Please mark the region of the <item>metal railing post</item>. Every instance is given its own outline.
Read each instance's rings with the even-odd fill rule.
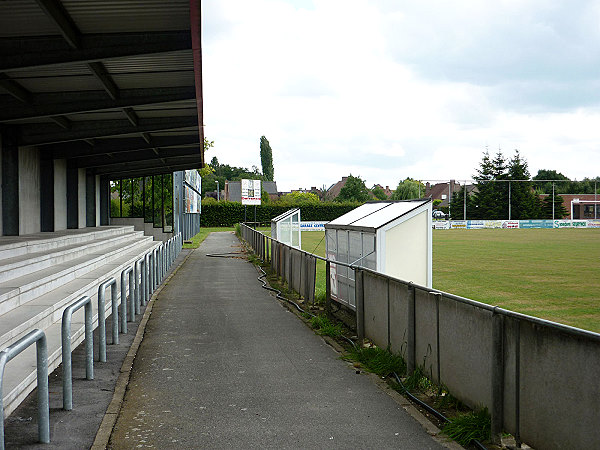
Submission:
[[[132,266],[122,270],[121,275],[121,333],[125,334],[128,332],[127,327],[128,316],[127,307],[127,287],[126,278],[129,273],[129,280],[130,290],[133,285],[133,268]],[[133,292],[132,290],[130,293],[130,303],[131,303]],[[136,318],[132,317],[132,322]]]
[[[38,329],[34,329],[16,342],[0,352],[0,412],[2,415],[0,422],[0,450],[4,450],[4,422],[3,415],[4,409],[2,391],[4,373],[6,364],[25,349],[35,342],[36,346],[37,378],[38,420],[38,438],[41,443],[50,443],[49,406],[48,373],[48,361],[47,340],[44,332]]]
[[[110,285],[111,289],[111,297],[112,321],[112,332],[113,344],[118,344],[118,316],[117,293],[117,283],[115,278],[112,277],[100,284],[98,288],[98,322],[99,344],[99,362],[106,362],[106,339],[105,294],[106,290]]]
[[[72,314],[82,307],[85,307],[85,337],[86,359],[86,379],[91,380],[94,378],[93,369],[93,337],[92,314],[92,306],[90,296],[83,296],[63,311],[62,322],[62,331],[61,335],[62,341],[62,359],[63,403],[63,409],[68,410],[72,410],[72,377],[71,344],[71,328]]]
[[[135,263],[135,310],[136,314],[140,314],[141,312],[142,299],[144,286],[144,277],[145,261],[144,257],[140,257]]]

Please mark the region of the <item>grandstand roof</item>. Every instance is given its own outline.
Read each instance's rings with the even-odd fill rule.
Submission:
[[[95,174],[115,177],[149,175],[197,167],[203,165],[202,94],[200,32],[200,0],[126,0],[2,0],[0,4],[0,126],[14,129],[20,146],[37,146],[45,157],[68,160],[71,166],[92,169]]]

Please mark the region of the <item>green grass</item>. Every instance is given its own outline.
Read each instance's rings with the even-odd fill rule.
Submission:
[[[205,228],[201,228],[198,234],[191,238],[192,244],[183,244],[183,248],[193,249],[198,248],[207,236],[212,232],[235,231],[233,227],[209,227]]]
[[[486,407],[478,411],[461,414],[451,419],[452,421],[445,424],[442,430],[442,432],[463,446],[467,446],[475,439],[481,442],[488,441],[491,435],[491,417]]]
[[[330,321],[326,315],[322,314],[311,318],[311,326],[318,334],[333,337],[339,337],[342,333],[342,324],[335,324]]]
[[[433,230],[433,286],[437,289],[522,313],[598,332],[600,327],[600,229],[558,229],[500,230]]]
[[[497,229],[491,230],[433,230],[433,287],[440,290],[526,314],[600,333],[600,229],[525,229],[511,230]],[[306,232],[302,234],[302,249],[325,257],[324,232]],[[317,265],[316,296],[325,294],[325,263],[320,261]]]
[[[358,362],[366,370],[381,376],[386,376],[394,372],[400,375],[406,371],[406,365],[402,357],[398,355],[396,355],[385,349],[374,347],[356,347],[351,349],[346,358]]]

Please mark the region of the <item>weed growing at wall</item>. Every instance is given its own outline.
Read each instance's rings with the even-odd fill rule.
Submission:
[[[453,418],[451,422],[446,423],[443,427],[442,432],[463,446],[469,445],[473,440],[484,441],[488,441],[491,436],[491,417],[486,407],[477,411],[460,414]]]

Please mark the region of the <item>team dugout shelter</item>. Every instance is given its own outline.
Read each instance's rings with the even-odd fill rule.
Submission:
[[[110,223],[110,181],[140,177],[155,177],[187,169],[201,168],[203,164],[203,132],[200,0],[130,0],[126,1],[68,0],[1,0],[0,5],[0,156],[2,193],[1,197],[0,234],[14,236],[41,232],[106,225]]]
[[[331,261],[330,282],[331,298],[352,308],[356,307],[354,271],[346,266],[334,263],[338,261],[352,266],[363,267],[393,277],[427,287],[432,287],[432,198],[392,202],[388,201],[366,203],[330,222],[325,225],[327,258]]]

